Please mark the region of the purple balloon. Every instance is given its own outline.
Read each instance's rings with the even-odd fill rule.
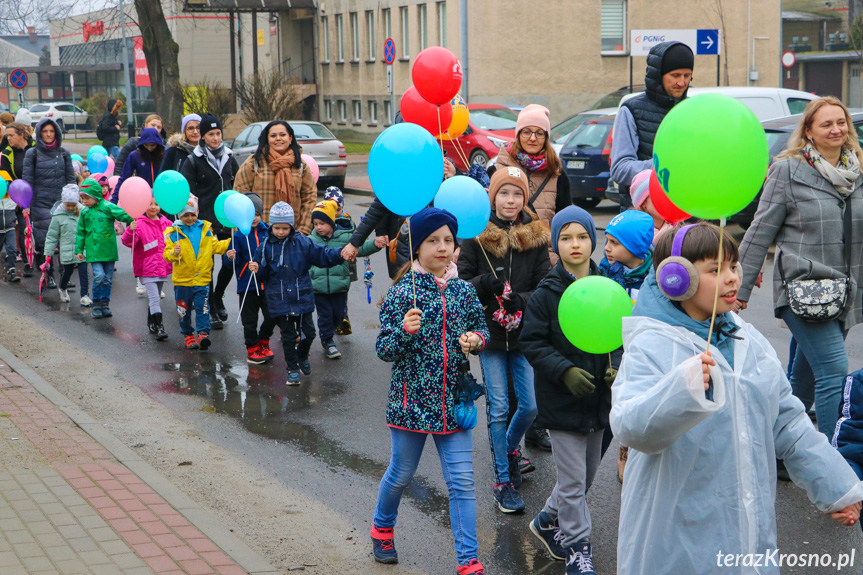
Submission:
[[[22,179],[15,180],[9,185],[8,192],[9,197],[19,206],[25,209],[29,208],[33,195],[33,191],[31,185],[26,181]]]

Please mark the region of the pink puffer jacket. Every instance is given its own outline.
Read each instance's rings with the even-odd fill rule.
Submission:
[[[133,244],[133,232],[128,226],[121,236],[122,244],[133,249],[132,259],[133,265],[133,272],[136,277],[169,277],[172,272],[172,264],[164,260],[163,253],[165,245],[164,230],[171,227],[172,223],[161,215],[158,220],[149,219],[145,214],[137,219],[137,227],[134,233],[134,248]]]

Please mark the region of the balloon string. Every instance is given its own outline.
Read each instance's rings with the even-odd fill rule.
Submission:
[[[231,231],[231,249],[233,250],[235,249],[234,240],[234,228],[232,228]],[[236,276],[236,253],[233,259],[232,257],[232,265],[234,276]],[[250,260],[253,256],[252,253],[251,255],[250,253]]]
[[[175,215],[175,228],[176,238],[177,238],[175,243],[178,245],[180,240],[179,235],[179,220],[177,220]],[[178,262],[178,266],[181,265],[181,254],[177,254]]]
[[[470,163],[468,159],[466,154],[459,143],[457,138],[451,140],[454,144],[456,149],[468,170],[470,167]]]
[[[243,298],[241,302],[239,313],[237,319],[237,323],[239,323],[242,313],[251,282],[255,274],[249,275],[249,280],[246,287]]]
[[[723,259],[723,240],[726,222],[726,218],[720,218],[720,234],[717,260],[718,258],[717,278],[710,324],[707,341],[707,347],[705,353],[709,353],[716,314],[721,280],[721,266]]]
[[[495,278],[497,279],[498,277],[492,265],[488,256],[481,243],[480,242],[476,242],[479,246]]]
[[[440,111],[440,106],[437,106],[438,133],[438,137],[440,137],[440,135],[443,131],[441,126]],[[446,159],[446,156],[442,146],[441,147],[442,159],[445,166]]]
[[[255,278],[255,282],[256,292],[259,297],[260,293],[258,284],[255,272],[252,272],[252,276]],[[249,250],[250,256],[250,260],[252,260],[253,262],[254,256],[251,256],[251,251],[250,244],[247,236],[246,235],[247,247]]]
[[[415,280],[415,276],[413,266],[413,255],[411,234],[410,227],[410,221],[408,218],[407,222],[408,226],[408,236],[410,256],[412,285],[413,291],[414,308],[416,308],[416,299]]]

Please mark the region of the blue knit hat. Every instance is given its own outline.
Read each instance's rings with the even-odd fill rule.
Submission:
[[[555,254],[559,255],[558,244],[559,235],[563,227],[571,223],[577,223],[583,226],[590,238],[591,242],[591,252],[596,248],[596,231],[595,224],[592,217],[588,212],[581,208],[573,205],[562,210],[555,215],[552,221],[551,229],[552,241],[552,248]]]
[[[653,219],[648,213],[635,210],[627,210],[614,217],[607,226],[605,233],[615,238],[634,256],[638,258],[645,258],[649,252],[653,241],[654,229]]]
[[[269,213],[269,225],[280,224],[288,224],[293,226],[295,221],[294,210],[288,203],[279,201],[272,206]]]
[[[337,186],[331,186],[326,189],[324,196],[324,200],[333,200],[338,204],[339,208],[343,208],[344,204],[344,200],[343,193]]]
[[[422,243],[433,233],[442,226],[448,226],[454,237],[457,237],[458,225],[456,218],[449,211],[437,208],[430,207],[422,210],[409,219],[411,245],[415,254]]]

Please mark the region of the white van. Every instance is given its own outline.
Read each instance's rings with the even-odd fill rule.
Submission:
[[[818,99],[817,95],[807,92],[782,88],[760,87],[690,87],[688,97],[711,93],[725,94],[740,101],[750,108],[760,121],[802,113],[810,100]],[[641,93],[627,95],[620,101],[622,103]]]

